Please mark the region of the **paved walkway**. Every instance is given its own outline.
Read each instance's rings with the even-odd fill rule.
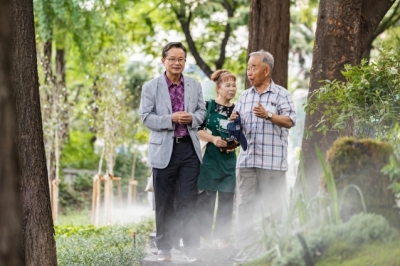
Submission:
[[[218,249],[210,247],[203,247],[198,250],[199,254],[203,261],[199,262],[189,262],[183,258],[181,251],[175,249],[171,250],[172,262],[162,262],[157,260],[157,249],[154,242],[155,236],[155,231],[149,234],[149,239],[148,246],[146,252],[146,256],[142,264],[144,266],[158,266],[156,265],[171,266],[177,265],[181,266],[185,265],[202,266],[229,266],[238,265],[232,259],[234,251],[235,252],[233,248]]]
[[[223,249],[203,248],[199,249],[199,253],[203,260],[202,262],[194,262],[190,263],[184,259],[180,251],[176,250],[171,251],[172,258],[172,262],[159,262],[157,259],[157,248],[151,248],[147,250],[147,255],[143,262],[142,266],[158,266],[156,265],[171,266],[177,265],[181,266],[185,265],[200,266],[229,266],[238,265],[230,258],[232,249]]]

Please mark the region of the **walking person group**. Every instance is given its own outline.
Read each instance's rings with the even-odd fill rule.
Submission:
[[[200,82],[182,74],[185,66],[187,54],[185,46],[178,42],[172,42],[163,47],[161,60],[166,72],[143,85],[139,114],[144,125],[150,129],[148,156],[148,164],[153,170],[156,222],[156,241],[159,261],[171,261],[171,250],[178,239],[182,239],[183,244],[182,253],[189,262],[202,260],[198,252],[201,236],[208,243],[217,248],[225,248],[230,246],[233,217],[234,199],[236,198],[236,214],[237,222],[236,247],[241,250],[255,240],[253,215],[262,212],[254,207],[260,205],[267,220],[271,216],[279,218],[282,214],[286,185],[288,129],[295,125],[296,117],[292,98],[286,89],[274,83],[271,78],[274,62],[273,56],[268,52],[261,50],[250,54],[247,69],[247,75],[252,87],[243,92],[236,104],[231,103],[236,94],[236,77],[227,70],[218,70],[210,77],[216,84],[216,97],[204,103]],[[229,122],[240,121],[238,129],[246,140],[232,139],[228,129]],[[201,151],[200,140],[207,142],[206,150],[203,157]],[[256,195],[261,195],[262,205],[255,204]],[[237,158],[236,147],[241,147]],[[245,140],[248,144],[240,146]]]

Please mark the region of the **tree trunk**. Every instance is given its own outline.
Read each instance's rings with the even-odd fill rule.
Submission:
[[[18,132],[17,136],[19,159],[22,175],[21,184],[23,220],[23,240],[25,256],[25,265],[57,265],[53,224],[50,206],[50,201],[43,135],[40,102],[37,65],[35,35],[33,11],[33,0],[12,0],[12,16],[15,27],[13,32],[14,42],[12,57],[12,83],[15,90]]]
[[[11,80],[11,63],[12,41],[12,27],[10,14],[11,6],[11,1],[7,0],[0,0],[0,141],[0,224],[0,266],[16,266],[23,265],[22,232],[22,223],[21,200],[19,188],[20,173],[19,169],[17,147],[15,136],[17,132],[17,128],[15,124],[15,102],[14,93]]]
[[[250,8],[249,31],[248,53],[254,52],[263,49],[271,53],[274,57],[274,68],[272,74],[272,78],[276,84],[280,85],[287,88],[288,72],[289,35],[290,29],[290,0],[275,1],[273,0],[252,0]],[[246,88],[251,87],[250,83],[246,79]]]
[[[360,63],[362,55],[372,37],[375,30],[381,20],[394,2],[394,0],[373,1],[367,0],[356,0],[352,1],[342,0],[320,0],[315,43],[313,53],[313,58],[310,81],[309,98],[313,91],[320,87],[320,80],[345,80],[341,73],[344,69],[345,64],[355,65]],[[312,133],[311,137],[303,140],[302,148],[304,160],[305,179],[307,180],[308,190],[312,195],[317,192],[320,180],[322,176],[322,169],[315,152],[315,145],[318,145],[324,156],[326,152],[339,135],[335,132],[329,131],[324,135],[313,128],[316,125],[323,114],[321,113],[316,113],[312,116],[306,115],[305,126],[305,130],[310,129]]]
[[[57,89],[60,100],[60,104],[59,108],[61,124],[60,131],[61,143],[60,152],[62,149],[64,143],[68,141],[69,135],[69,112],[68,95],[68,91],[66,85],[65,59],[65,48],[56,48],[56,67]]]

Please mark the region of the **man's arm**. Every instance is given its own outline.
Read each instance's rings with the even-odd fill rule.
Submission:
[[[171,114],[161,115],[157,115],[154,111],[155,103],[155,99],[156,95],[154,94],[149,86],[149,83],[147,83],[142,86],[141,100],[139,108],[139,115],[144,125],[150,129],[156,131],[165,131],[174,130],[175,127],[173,123],[172,124]]]
[[[293,125],[293,123],[291,119],[288,116],[282,115],[273,114],[271,118],[269,120],[274,124],[278,126],[290,129]],[[268,115],[267,113],[267,117],[263,117],[266,119],[267,119]]]
[[[295,125],[296,116],[294,108],[294,105],[291,97],[288,93],[285,98],[284,96],[281,101],[278,103],[280,108],[280,114],[272,114],[272,116],[269,116],[269,111],[266,110],[260,103],[252,109],[254,113],[257,117],[269,120],[274,124],[278,126],[290,129],[291,127]]]

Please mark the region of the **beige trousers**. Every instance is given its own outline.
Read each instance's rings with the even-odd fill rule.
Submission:
[[[236,216],[237,220],[236,235],[236,247],[242,249],[258,240],[254,232],[254,227],[262,227],[261,219],[279,221],[281,220],[286,199],[287,193],[286,176],[285,172],[279,171],[256,168],[238,168],[236,172]]]

